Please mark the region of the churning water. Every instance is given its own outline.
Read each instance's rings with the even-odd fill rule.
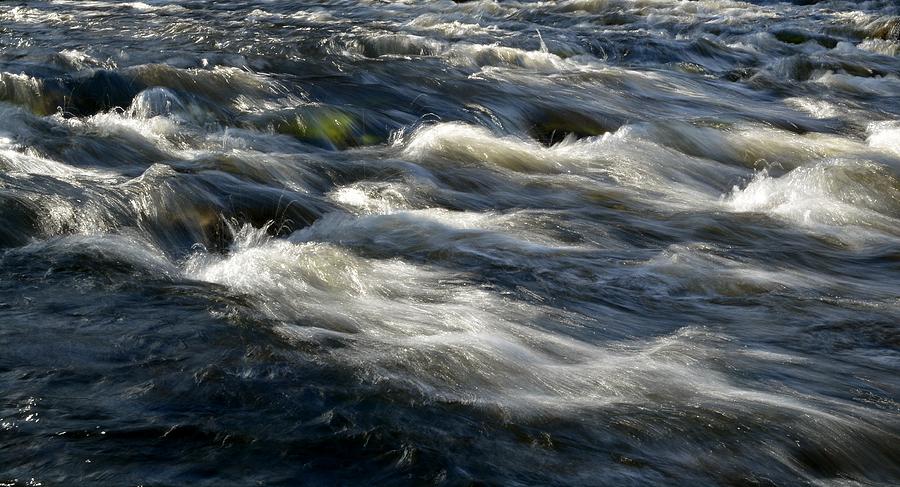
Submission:
[[[900,479],[900,6],[893,0],[848,1],[612,0],[426,2],[172,1],[119,2],[57,0],[0,3],[0,485],[332,485],[336,484],[541,485],[896,485]]]

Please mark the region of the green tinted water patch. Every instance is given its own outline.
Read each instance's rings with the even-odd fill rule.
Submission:
[[[367,123],[365,117],[349,111],[325,106],[308,106],[264,117],[250,124],[278,133],[292,136],[302,141],[322,148],[339,150],[382,143],[386,140],[389,131],[377,128],[382,124]]]
[[[6,73],[0,73],[0,101],[6,102],[23,107],[37,115],[48,115],[54,113],[58,107],[64,104],[63,93],[47,92],[44,89],[45,84],[40,80],[21,75],[14,75]]]

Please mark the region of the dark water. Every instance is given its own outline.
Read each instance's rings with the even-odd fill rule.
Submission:
[[[900,7],[892,0],[767,2],[644,0],[533,2],[146,2],[62,1],[0,2],[0,485],[683,485],[884,486],[900,484]]]

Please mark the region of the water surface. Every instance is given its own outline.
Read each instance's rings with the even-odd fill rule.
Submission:
[[[895,1],[570,0],[555,2],[61,1],[0,3],[0,485],[750,485],[883,486],[900,484],[900,8]]]

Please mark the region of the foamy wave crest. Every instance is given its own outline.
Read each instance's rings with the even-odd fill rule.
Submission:
[[[743,212],[764,212],[797,224],[826,230],[850,226],[863,228],[886,234],[897,235],[900,212],[900,181],[885,167],[876,163],[842,160],[830,160],[798,168],[779,178],[770,177],[765,170],[761,172],[743,189],[736,188],[724,200],[732,210]],[[862,237],[866,235],[848,231],[841,234],[848,238]]]

